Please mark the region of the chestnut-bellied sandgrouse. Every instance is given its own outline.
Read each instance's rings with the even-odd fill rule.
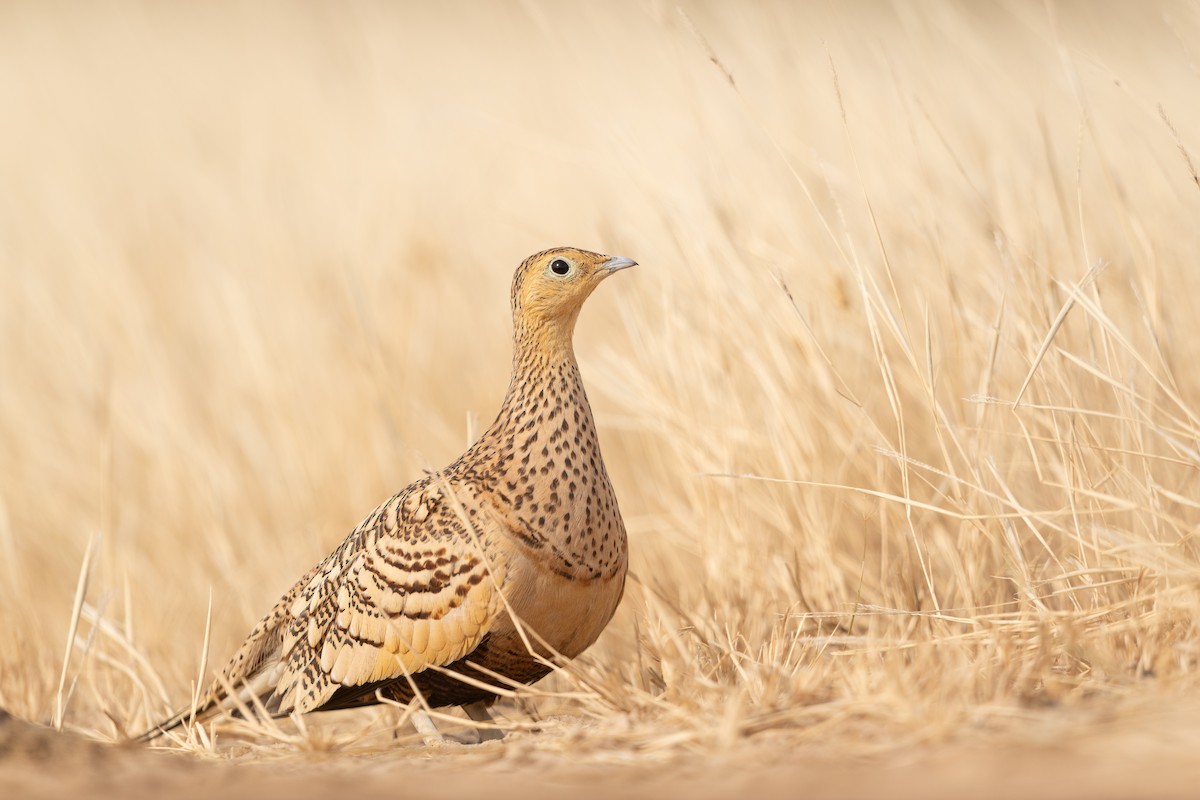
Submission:
[[[225,712],[258,707],[275,716],[376,704],[382,698],[429,707],[461,705],[475,721],[491,720],[486,709],[498,696],[489,687],[532,683],[549,673],[553,656],[574,657],[593,643],[610,620],[622,595],[627,567],[627,536],[600,452],[596,428],[573,351],[572,335],[582,304],[601,281],[636,262],[568,247],[533,254],[516,269],[511,290],[514,338],[511,382],[496,420],[456,462],[409,485],[370,513],[330,555],[298,581],[257,625],[198,706],[165,721],[143,736],[148,740],[193,718],[202,722]]]

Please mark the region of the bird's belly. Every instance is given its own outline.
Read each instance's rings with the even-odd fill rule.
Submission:
[[[571,659],[595,642],[614,614],[623,592],[625,577],[624,566],[611,574],[597,578],[568,578],[531,559],[521,565],[522,579],[508,583],[515,588],[505,597],[513,611],[524,626],[538,635],[529,638],[542,640],[558,653]]]

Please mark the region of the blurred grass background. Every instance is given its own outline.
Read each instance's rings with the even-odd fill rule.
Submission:
[[[1200,726],[1161,710],[1194,702],[1200,645],[1199,338],[1200,188],[1191,154],[1200,153],[1200,13],[1192,3],[522,3],[6,4],[0,7],[0,415],[0,705],[29,720],[53,718],[79,567],[90,537],[97,541],[85,616],[68,671],[67,725],[115,739],[185,702],[200,659],[211,592],[211,667],[221,665],[261,613],[377,503],[419,475],[454,458],[497,409],[509,371],[508,280],[524,255],[562,243],[635,258],[642,263],[590,300],[575,342],[631,537],[633,580],[616,621],[573,676],[549,679],[577,695],[508,708],[512,718],[564,714],[563,752],[602,760],[620,752],[744,752],[866,755],[953,741],[1059,740],[1086,720],[1116,720],[1157,747],[1193,748]],[[322,748],[361,746],[354,727],[323,740]]]

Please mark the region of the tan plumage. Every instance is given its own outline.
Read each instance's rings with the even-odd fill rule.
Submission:
[[[545,656],[575,657],[594,641],[613,615],[622,594],[627,564],[626,533],[601,456],[591,412],[573,352],[572,333],[581,305],[601,279],[635,262],[561,247],[530,256],[515,272],[511,296],[514,324],[513,370],[509,388],[496,420],[472,447],[447,468],[413,483],[374,510],[329,556],[295,584],[257,625],[198,708],[185,710],[145,735],[149,739],[195,716],[202,721],[256,699],[275,715],[374,704],[381,696],[407,703],[418,690],[429,707],[491,703],[496,695],[456,674],[495,685],[494,672],[516,683],[532,683],[549,672]]]

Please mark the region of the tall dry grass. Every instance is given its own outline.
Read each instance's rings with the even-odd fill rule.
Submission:
[[[514,726],[559,726],[540,746],[598,760],[728,751],[863,754],[921,743],[1063,736],[1082,720],[1129,720],[1195,696],[1200,645],[1200,371],[1200,210],[1199,16],[1194,5],[562,4],[505,5],[9,5],[0,10],[0,381],[0,706],[116,739],[187,701],[198,673],[211,612],[209,667],[219,666],[271,602],[382,498],[456,455],[496,409],[508,376],[507,280],[526,253],[564,243],[636,257],[643,265],[604,286],[585,310],[576,345],[631,538],[633,578],[616,621],[580,663],[504,709]],[[389,708],[251,729],[250,754],[384,747],[398,712]],[[1195,744],[1197,728],[1176,723],[1162,738]]]

